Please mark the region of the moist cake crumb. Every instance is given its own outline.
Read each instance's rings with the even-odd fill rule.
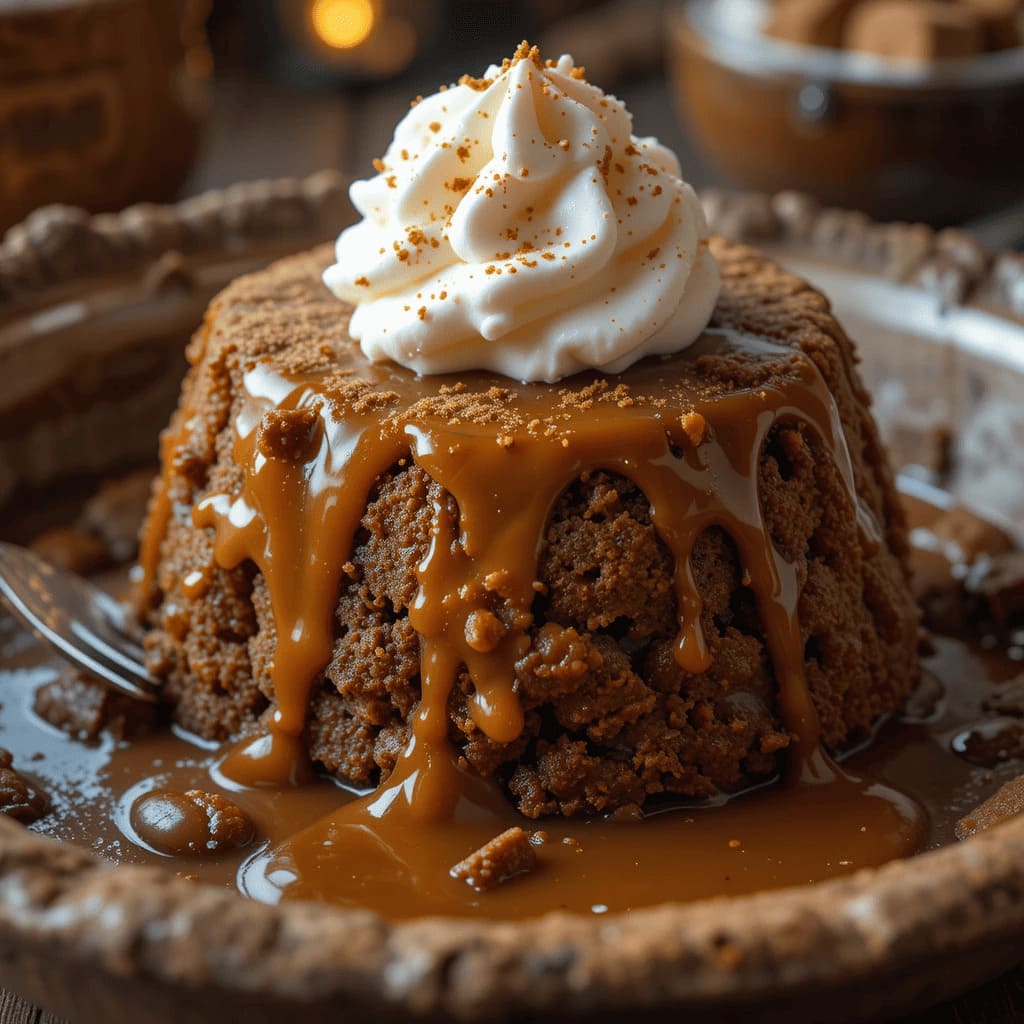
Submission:
[[[1019,717],[1024,717],[1024,672],[996,687],[993,693],[985,699],[984,704],[985,709],[1004,715]]]
[[[966,579],[968,593],[979,600],[993,623],[1004,630],[1024,622],[1024,551],[1015,550],[1003,552],[981,560],[973,566]]]
[[[1002,529],[980,518],[962,505],[956,505],[940,514],[929,527],[931,533],[939,540],[952,547],[959,560],[968,565],[975,563],[984,556],[997,556],[1009,551],[1013,546],[1012,540]]]
[[[147,734],[157,724],[158,714],[156,707],[119,693],[92,676],[75,668],[64,668],[54,680],[39,687],[35,694],[34,711],[47,722],[76,739],[85,742],[96,742],[104,733],[118,740],[134,739]]]
[[[5,815],[28,825],[40,818],[46,811],[47,802],[45,796],[39,791],[13,767],[13,756],[5,749],[0,747],[0,815]]]
[[[468,857],[451,868],[450,876],[464,881],[478,892],[485,892],[517,876],[535,870],[538,865],[536,852],[528,834],[521,827],[512,827],[495,837]]]
[[[306,407],[300,409],[271,411],[265,415],[258,429],[258,447],[261,453],[268,458],[278,458],[296,462],[304,462],[310,457],[314,448],[319,442],[320,421],[316,408]]]
[[[183,793],[170,790],[156,790],[144,794],[137,799],[130,810],[130,821],[137,834],[148,845],[165,854],[181,856],[209,856],[248,845],[255,836],[254,824],[247,814],[221,794],[192,789]]]
[[[253,837],[254,827],[247,814],[236,805],[221,794],[197,790],[191,790],[185,793],[185,797],[201,810],[206,815],[208,831],[207,849],[214,850],[247,846]]]
[[[97,493],[87,501],[75,525],[79,530],[86,531],[104,544],[112,562],[119,565],[135,557],[138,545],[138,526],[144,515],[152,484],[152,474],[147,470],[141,470],[103,483]]]

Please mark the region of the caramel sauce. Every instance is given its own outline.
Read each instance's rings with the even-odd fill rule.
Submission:
[[[842,773],[818,784],[768,784],[735,797],[698,805],[667,801],[640,822],[558,819],[530,822],[518,817],[496,789],[471,776],[450,820],[425,828],[398,802],[398,813],[382,813],[385,793],[367,797],[320,778],[304,787],[240,787],[219,775],[218,766],[227,751],[166,729],[129,743],[106,739],[94,747],[73,741],[37,718],[31,710],[33,691],[53,678],[62,666],[57,657],[8,618],[0,615],[0,745],[12,751],[16,766],[47,792],[52,810],[32,828],[41,833],[85,846],[118,863],[157,865],[198,881],[233,888],[266,902],[305,897],[372,909],[394,919],[436,914],[518,920],[558,909],[600,915],[664,903],[703,899],[816,882],[954,841],[954,823],[1024,768],[1015,756],[984,767],[955,752],[957,736],[993,718],[984,706],[994,687],[1020,672],[1024,649],[979,635],[931,636],[933,651],[923,659],[925,682],[903,712],[882,725],[869,745],[843,759]],[[132,810],[146,794],[182,794],[194,788],[223,793],[249,816],[256,832],[252,846],[202,856],[161,854],[132,822]],[[482,894],[448,874],[451,867],[511,823],[544,833],[536,870]],[[920,524],[928,509],[912,509]],[[185,847],[200,834],[185,831]]]
[[[512,385],[504,378],[473,374],[424,382],[398,366],[369,364],[358,354],[341,353],[330,371],[288,379],[258,362],[245,376],[246,399],[235,421],[234,459],[245,475],[241,492],[208,494],[193,509],[194,523],[216,532],[215,558],[226,569],[250,559],[259,568],[269,588],[277,635],[272,675],[276,703],[269,731],[230,755],[221,766],[222,775],[244,786],[298,784],[310,778],[302,741],[311,690],[332,653],[334,609],[360,518],[374,485],[391,467],[409,457],[444,489],[434,508],[429,552],[417,570],[418,592],[408,614],[421,639],[421,701],[414,718],[411,742],[375,802],[392,810],[405,802],[419,821],[450,820],[468,783],[448,740],[447,702],[460,668],[465,666],[476,688],[471,711],[476,725],[496,742],[514,742],[523,728],[523,712],[514,689],[514,663],[528,650],[539,555],[552,509],[563,490],[587,471],[612,470],[632,480],[650,501],[653,525],[674,558],[679,629],[675,658],[686,672],[706,671],[714,657],[700,625],[701,601],[690,562],[694,545],[705,529],[720,526],[732,537],[758,605],[777,681],[781,717],[791,737],[789,777],[824,781],[836,772],[819,746],[816,716],[803,673],[804,652],[797,614],[799,571],[776,551],[764,524],[758,492],[758,464],[768,432],[779,423],[799,421],[811,429],[838,469],[867,547],[878,543],[878,527],[854,490],[851,465],[834,401],[812,360],[785,347],[711,330],[685,355],[645,361],[630,369],[628,390],[612,391],[621,381],[592,376],[594,402],[568,402],[558,385]],[[767,384],[746,390],[724,391],[700,379],[700,356],[727,351],[775,366]],[[461,389],[501,396],[502,423],[417,404],[421,397]],[[266,417],[301,410],[316,418],[304,444],[275,451],[262,442]],[[152,580],[170,510],[158,503],[143,545],[142,564]],[[375,389],[380,400],[355,409],[346,388],[356,372]],[[171,468],[180,438],[173,430],[164,437],[164,465]],[[500,628],[479,630],[482,615]],[[503,620],[497,624],[491,607],[502,606]]]
[[[226,753],[213,773],[224,788],[241,793],[309,785],[313,774],[302,743],[311,690],[332,654],[335,604],[361,516],[376,482],[395,465],[412,458],[442,489],[434,503],[429,551],[417,569],[418,590],[408,615],[421,640],[421,698],[407,748],[377,792],[349,801],[281,842],[271,842],[240,869],[239,887],[257,899],[308,898],[375,907],[390,916],[484,911],[501,916],[530,916],[556,907],[622,909],[665,900],[665,857],[670,848],[678,881],[668,898],[681,899],[805,882],[913,853],[927,829],[921,807],[901,793],[838,768],[820,747],[817,720],[804,675],[804,652],[798,617],[799,571],[777,551],[765,526],[758,491],[758,467],[766,437],[777,424],[800,422],[812,431],[839,473],[867,551],[879,543],[878,525],[858,498],[835,403],[812,360],[787,348],[714,330],[686,355],[642,362],[630,370],[628,390],[594,375],[591,401],[570,403],[557,385],[522,385],[481,374],[421,381],[405,370],[341,354],[331,371],[288,378],[258,362],[244,377],[245,398],[235,421],[234,460],[245,480],[239,493],[209,493],[191,510],[195,525],[215,530],[215,560],[226,569],[250,559],[264,575],[278,633],[272,674],[276,704],[268,731]],[[497,787],[462,767],[448,739],[448,697],[463,666],[476,687],[471,711],[476,725],[495,742],[512,743],[523,729],[523,712],[514,689],[514,664],[528,649],[539,557],[553,507],[566,486],[593,470],[611,470],[631,479],[650,501],[653,526],[674,558],[679,631],[674,656],[691,674],[707,670],[715,654],[701,627],[701,599],[690,563],[694,545],[704,530],[721,526],[732,538],[758,605],[778,687],[779,711],[791,738],[785,784],[718,806],[655,808],[642,826],[604,822],[548,822],[534,835],[540,866],[535,879],[482,897],[449,875],[449,868],[519,819]],[[727,392],[700,379],[700,356],[735,350],[774,367],[764,386]],[[464,416],[418,400],[462,388],[500,399],[501,418]],[[160,497],[141,551],[145,574],[153,580],[170,502]],[[299,442],[266,443],[267,423],[283,413],[302,417]],[[374,388],[379,400],[354,406],[348,386],[356,372]],[[164,435],[164,467],[171,467],[185,427]]]
[[[356,800],[281,844],[271,844],[244,864],[237,879],[243,893],[270,904],[282,899],[306,899],[374,908],[391,918],[477,914],[512,919],[535,917],[552,910],[600,913],[811,882],[911,854],[923,843],[927,828],[917,802],[887,786],[834,770],[834,777],[824,783],[797,787],[769,785],[715,806],[669,805],[637,822],[559,820],[527,823],[512,812],[473,802],[463,792],[451,820],[426,827],[406,808],[397,813]],[[451,874],[450,868],[511,824],[540,828],[535,837],[539,867],[528,875],[481,894]]]

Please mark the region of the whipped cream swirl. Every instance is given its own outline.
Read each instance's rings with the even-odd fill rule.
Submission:
[[[422,375],[488,369],[524,381],[554,381],[588,368],[616,374],[644,356],[678,351],[696,340],[711,316],[719,290],[718,270],[707,246],[707,225],[695,192],[682,181],[676,156],[656,141],[632,136],[632,118],[621,102],[585,81],[569,55],[547,64],[523,44],[513,59],[417,103],[399,125],[375,177],[353,184],[350,197],[364,219],[341,233],[325,282],[337,296],[355,306],[349,329],[371,361],[393,360]]]

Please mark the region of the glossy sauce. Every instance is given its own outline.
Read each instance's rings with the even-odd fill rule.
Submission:
[[[878,781],[857,783],[842,778],[815,785],[770,784],[714,805],[667,804],[639,822],[521,819],[482,782],[474,800],[463,802],[452,822],[427,828],[400,815],[376,820],[351,813],[369,802],[323,779],[301,788],[238,788],[216,771],[225,752],[164,729],[132,743],[105,741],[94,747],[75,742],[43,723],[30,711],[34,689],[55,677],[60,662],[7,617],[0,620],[0,744],[14,752],[16,766],[41,783],[54,807],[33,829],[87,847],[117,862],[159,865],[196,880],[240,889],[255,899],[308,898],[376,909],[395,919],[434,914],[520,919],[559,909],[602,915],[665,902],[733,895],[817,881],[952,842],[954,823],[1024,767],[1013,757],[992,766],[978,766],[953,752],[953,742],[964,730],[992,716],[981,708],[992,687],[1020,672],[1022,648],[948,637],[932,637],[935,652],[924,659],[925,682],[903,715],[884,724],[868,746],[843,761],[844,773]],[[252,818],[257,836],[251,847],[198,857],[161,855],[132,827],[130,811],[143,794],[159,790],[183,793],[192,788],[224,793]],[[448,875],[448,869],[511,822],[547,833],[538,848],[539,869],[481,895]]]
[[[837,767],[820,747],[817,719],[804,674],[804,646],[798,619],[799,570],[778,552],[765,525],[758,488],[761,453],[771,430],[781,424],[804,424],[831,460],[860,531],[860,549],[870,552],[880,544],[879,525],[859,499],[835,402],[812,359],[785,346],[711,330],[684,356],[644,361],[630,369],[628,389],[593,375],[593,400],[571,401],[559,385],[516,386],[501,378],[472,374],[424,383],[399,367],[372,364],[343,350],[325,372],[288,377],[258,362],[244,376],[245,397],[234,421],[234,461],[244,475],[239,492],[207,494],[192,509],[194,524],[215,530],[215,559],[225,569],[252,561],[267,582],[278,637],[271,673],[276,702],[268,731],[226,753],[214,772],[220,785],[240,792],[308,787],[312,772],[303,742],[310,693],[332,654],[337,596],[364,508],[376,482],[395,465],[410,458],[438,484],[428,553],[417,569],[418,590],[408,614],[421,643],[421,697],[408,746],[378,791],[340,806],[310,826],[271,843],[242,868],[238,884],[257,899],[308,898],[372,906],[390,916],[474,911],[522,917],[558,907],[623,909],[664,899],[665,864],[671,861],[677,900],[803,882],[910,854],[924,842],[926,818],[916,801],[881,783]],[[675,659],[687,673],[705,672],[715,656],[701,625],[702,602],[690,561],[702,532],[719,526],[731,537],[756,600],[777,682],[780,717],[790,737],[784,782],[752,798],[649,814],[643,824],[550,821],[535,836],[540,866],[531,877],[482,898],[447,873],[449,868],[519,819],[497,787],[462,768],[448,735],[448,697],[463,665],[474,683],[473,720],[494,742],[512,743],[523,729],[523,711],[515,691],[515,662],[529,650],[538,561],[553,508],[566,486],[592,470],[610,470],[631,479],[650,502],[653,526],[674,559],[678,630]],[[722,389],[701,377],[699,357],[725,354],[771,367],[762,386]],[[151,586],[170,509],[165,497],[152,513],[141,557]],[[424,405],[420,398],[460,394],[460,389],[489,396],[485,415],[461,414],[458,401]],[[302,424],[300,444],[268,441],[268,425],[284,413]],[[177,447],[187,442],[188,408],[181,429],[164,434],[163,464],[172,473]],[[355,376],[366,379],[375,400],[362,402],[351,388]],[[490,610],[500,598],[502,622]],[[476,628],[489,615],[494,630]]]
[[[93,748],[70,740],[35,717],[31,710],[33,690],[55,676],[60,662],[9,619],[0,619],[0,745],[12,749],[18,766],[43,784],[54,809],[34,827],[40,832],[88,846],[116,862],[160,864],[190,878],[232,887],[262,901],[304,898],[375,909],[392,918],[438,914],[520,919],[559,909],[602,915],[665,902],[693,900],[815,882],[953,841],[953,824],[1024,767],[1013,758],[982,766],[956,752],[958,736],[994,717],[982,707],[993,686],[1019,673],[1024,652],[1019,643],[1002,644],[991,637],[932,637],[934,652],[924,659],[925,681],[903,715],[884,724],[871,743],[815,782],[806,776],[771,784],[717,803],[688,806],[678,801],[653,808],[643,822],[563,819],[529,822],[515,814],[497,791],[474,776],[460,778],[460,796],[448,819],[424,827],[390,786],[375,794],[351,793],[324,779],[296,789],[288,786],[240,787],[220,771],[226,752],[166,730],[132,743],[104,742]],[[131,811],[147,793],[192,789],[226,793],[253,820],[256,838],[248,849],[175,857],[161,854],[133,824]],[[538,870],[482,894],[448,875],[450,867],[510,824],[537,831]],[[908,498],[916,537],[925,537],[934,508]],[[926,564],[934,582],[943,574],[928,543],[916,560]],[[109,581],[123,590],[124,576]]]
[[[467,784],[448,739],[448,696],[463,665],[474,683],[473,721],[492,741],[512,743],[523,729],[523,712],[514,689],[514,664],[528,649],[539,557],[551,512],[564,489],[589,470],[613,470],[634,482],[650,502],[653,526],[674,558],[679,628],[675,660],[689,673],[705,671],[714,657],[699,621],[702,605],[690,559],[701,533],[717,525],[732,538],[757,601],[777,682],[781,718],[791,737],[789,777],[823,781],[836,773],[818,742],[818,725],[804,676],[804,653],[798,618],[799,570],[776,550],[765,526],[758,491],[758,467],[767,434],[780,423],[805,423],[834,462],[868,550],[880,543],[878,523],[856,495],[848,453],[834,400],[811,359],[790,348],[712,330],[686,356],[641,362],[630,370],[628,391],[610,402],[596,389],[609,383],[594,375],[595,401],[569,404],[558,385],[509,386],[503,379],[481,375],[433,381],[429,392],[500,389],[502,425],[443,409],[413,410],[425,391],[422,381],[398,367],[369,365],[359,356],[339,354],[328,372],[289,379],[258,363],[245,376],[246,401],[235,421],[234,461],[245,473],[241,492],[208,494],[193,509],[194,524],[216,530],[215,557],[224,569],[253,561],[268,584],[278,640],[271,672],[276,702],[269,733],[245,744],[222,764],[222,775],[244,785],[299,785],[310,773],[302,742],[311,690],[331,656],[335,603],[363,510],[376,481],[401,459],[412,458],[452,499],[435,502],[429,552],[417,570],[419,589],[408,615],[421,640],[421,697],[410,743],[375,804],[397,814],[404,803],[419,821],[450,820]],[[722,392],[700,378],[699,356],[725,352],[775,367],[763,386]],[[264,417],[302,410],[318,424],[300,454],[269,451],[263,442]],[[170,509],[164,497],[152,512],[140,558],[151,588]],[[472,624],[499,596],[506,610],[505,625],[488,643],[480,643]],[[355,373],[367,378],[380,400],[359,408],[345,388]],[[163,463],[169,473],[184,435],[171,431],[164,436]],[[696,412],[702,425],[696,437],[686,421]]]

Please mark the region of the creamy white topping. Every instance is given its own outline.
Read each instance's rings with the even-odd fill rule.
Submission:
[[[349,331],[372,361],[393,360],[423,375],[484,368],[524,381],[554,381],[588,368],[616,373],[645,356],[678,351],[694,341],[708,322],[720,289],[717,268],[707,248],[707,225],[695,192],[683,182],[675,155],[655,140],[632,136],[632,118],[621,102],[585,81],[569,56],[545,64],[523,45],[512,60],[488,70],[484,80],[465,80],[416,104],[399,125],[375,177],[352,185],[351,200],[365,219],[341,233],[325,282],[338,297],[355,305]]]

